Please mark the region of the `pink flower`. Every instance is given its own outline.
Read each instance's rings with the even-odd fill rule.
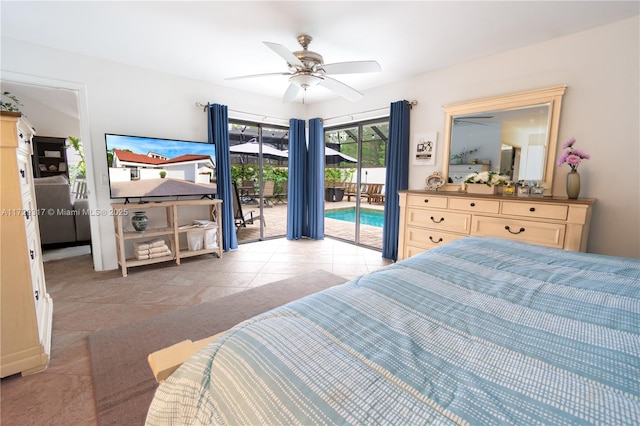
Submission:
[[[570,166],[575,166],[577,167],[579,165],[581,161],[581,157],[580,157],[576,155],[572,154],[567,156],[566,161]]]
[[[576,138],[571,138],[565,142],[562,147],[565,151],[561,153],[557,160],[558,167],[562,166],[565,163],[569,165],[572,171],[576,171],[578,166],[583,159],[590,159],[590,155],[580,149],[572,147],[576,143]]]
[[[565,142],[562,147],[562,149],[566,149],[572,147],[576,140],[575,138],[571,138]]]

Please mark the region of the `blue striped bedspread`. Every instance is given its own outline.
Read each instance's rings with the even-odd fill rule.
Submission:
[[[566,424],[637,425],[640,417],[640,260],[571,252],[491,238],[465,238],[394,264],[350,282],[298,300],[240,323],[190,359],[158,388],[147,417],[147,425],[190,424],[269,425],[310,424],[391,424],[547,425]]]

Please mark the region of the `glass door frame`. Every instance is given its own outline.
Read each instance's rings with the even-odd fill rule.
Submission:
[[[357,158],[357,163],[355,164],[356,190],[356,195],[354,229],[355,233],[353,239],[346,240],[344,238],[328,235],[329,237],[334,238],[352,243],[356,245],[372,249],[378,251],[382,251],[381,247],[376,247],[365,244],[361,242],[361,215],[360,217],[362,198],[361,200],[362,178],[362,157],[364,130],[365,127],[384,122],[388,123],[388,117],[380,117],[380,118],[364,120],[353,123],[347,123],[324,128],[324,133],[332,132],[349,129],[357,129]],[[385,151],[385,168],[386,166],[386,149]],[[388,143],[388,138],[386,142]],[[326,138],[325,145],[326,147]]]
[[[244,120],[229,118],[229,125],[237,125],[257,128],[257,133],[256,137],[258,144],[259,150],[257,158],[258,176],[258,194],[259,216],[264,219],[264,173],[263,134],[265,130],[273,129],[283,131],[288,135],[289,127],[279,125],[255,122]],[[286,228],[282,235],[271,236],[267,238],[265,235],[265,225],[264,220],[259,220],[259,235],[258,239],[242,241],[242,243],[247,243],[266,240],[267,239],[280,238],[286,235]],[[287,140],[287,149],[288,147],[288,138]]]

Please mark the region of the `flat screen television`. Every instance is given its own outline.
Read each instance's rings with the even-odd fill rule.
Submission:
[[[110,193],[110,197],[129,200],[137,198],[143,202],[145,198],[156,197],[203,196],[211,198],[216,194],[215,175],[215,146],[209,143],[113,134],[105,134]]]

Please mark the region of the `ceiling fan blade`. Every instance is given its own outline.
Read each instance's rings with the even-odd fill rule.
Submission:
[[[293,102],[301,89],[300,87],[294,84],[290,84],[288,88],[283,96],[283,102]]]
[[[275,72],[273,73],[267,73],[250,75],[238,76],[225,78],[225,80],[237,80],[242,79],[259,77],[287,75],[291,75],[291,73],[285,72]]]
[[[319,84],[334,92],[352,102],[361,99],[363,96],[363,94],[351,87],[337,80],[330,78],[325,75],[322,80]]]
[[[377,72],[381,71],[381,67],[379,63],[375,61],[351,61],[349,62],[342,62],[338,63],[326,64],[322,65],[322,67],[325,71],[326,74],[340,74],[363,73]]]
[[[290,51],[285,47],[281,45],[276,43],[268,42],[264,41],[263,43],[284,59],[289,65],[300,67],[304,67],[303,63]]]

